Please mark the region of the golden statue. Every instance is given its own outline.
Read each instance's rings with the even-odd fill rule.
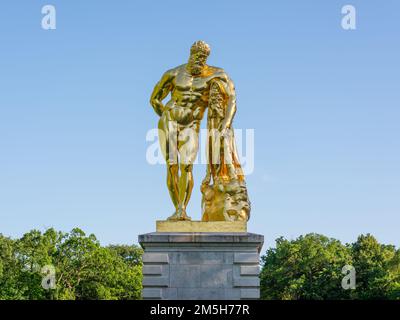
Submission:
[[[243,174],[237,155],[233,132],[231,127],[233,118],[236,111],[236,101],[234,85],[223,69],[207,65],[206,61],[210,53],[210,46],[202,41],[197,41],[192,45],[188,63],[166,71],[155,87],[151,96],[150,102],[155,111],[160,117],[158,125],[160,146],[167,165],[167,187],[176,211],[167,220],[191,220],[186,211],[193,187],[192,168],[197,155],[199,145],[198,140],[201,120],[207,107],[209,108],[207,125],[208,131],[207,148],[208,162],[206,176],[202,183],[201,190],[203,194],[202,206],[203,210],[202,221],[225,221],[248,220],[250,213],[250,206]],[[171,98],[164,106],[163,101],[171,92]],[[209,185],[212,177],[213,185]]]

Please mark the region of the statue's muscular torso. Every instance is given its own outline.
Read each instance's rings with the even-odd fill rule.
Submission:
[[[174,121],[182,125],[188,125],[194,122],[199,122],[203,117],[205,110],[208,104],[210,84],[213,79],[218,78],[225,80],[227,79],[225,72],[219,68],[208,66],[203,70],[202,74],[194,76],[189,73],[186,68],[186,65],[182,65],[168,71],[172,77],[171,84],[171,100],[166,104],[164,112],[168,112],[168,119]]]

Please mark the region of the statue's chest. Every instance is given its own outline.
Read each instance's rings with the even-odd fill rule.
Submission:
[[[178,75],[175,79],[175,87],[180,91],[189,91],[202,92],[208,89],[208,79],[203,77],[194,77],[190,75],[185,73],[185,74]]]

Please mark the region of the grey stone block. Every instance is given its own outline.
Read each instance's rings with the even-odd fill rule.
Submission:
[[[175,288],[189,288],[200,287],[200,265],[170,265],[170,287]]]
[[[229,264],[233,265],[234,257],[234,253],[232,252],[224,252],[224,262],[225,264]]]
[[[225,299],[230,300],[237,300],[241,299],[241,289],[239,288],[228,288],[230,289],[225,289]]]
[[[168,239],[169,242],[178,243],[191,243],[195,242],[194,234],[182,233],[184,234],[174,234],[169,236]]]
[[[155,232],[139,235],[139,241],[144,247],[150,243],[196,243],[208,243],[212,242],[219,243],[243,243],[256,244],[261,249],[264,239],[262,235],[250,233],[231,233],[227,232],[209,233],[202,233],[180,232],[168,232],[162,233]]]
[[[231,288],[233,283],[232,270],[232,265],[224,264],[214,265],[211,264],[207,265],[201,265],[201,288]]]
[[[226,289],[204,288],[178,288],[178,299],[197,300],[222,300],[226,299],[225,290]]]
[[[163,292],[162,297],[163,295],[163,299],[170,300],[177,300],[178,298],[178,293],[177,295],[178,289],[176,288],[163,288],[162,290]]]
[[[233,277],[236,278],[240,278],[241,276],[241,265],[237,264],[233,264]]]
[[[142,293],[144,299],[193,299],[198,300],[209,299],[213,300],[238,299],[257,299],[259,295],[259,254],[263,241],[263,236],[246,233],[152,233],[139,236],[139,240],[145,252],[143,256],[143,289]]]
[[[142,295],[143,299],[161,299],[162,297],[162,290],[157,288],[144,288],[142,291]]]
[[[224,253],[222,252],[199,251],[193,251],[191,252],[181,252],[175,253],[173,263],[182,264],[200,264],[198,265],[207,264],[223,264],[225,259]]]
[[[240,292],[240,298],[243,299],[259,299],[260,297],[260,290],[258,289],[241,289]]]
[[[234,263],[249,264],[259,263],[259,254],[257,253],[235,253],[234,256]]]
[[[240,273],[242,276],[245,275],[253,275],[258,276],[259,274],[259,267],[258,265],[254,266],[249,266],[245,265],[247,266],[240,266]]]
[[[143,275],[161,275],[162,273],[162,266],[158,265],[144,265],[142,271]]]
[[[143,287],[168,287],[169,283],[169,278],[165,276],[144,276],[143,279]]]
[[[233,281],[234,287],[259,287],[260,283],[260,279],[257,277],[243,277],[239,278],[234,278]]]
[[[143,263],[159,263],[157,264],[163,263],[167,263],[169,262],[168,253],[146,253],[146,251],[143,255]]]

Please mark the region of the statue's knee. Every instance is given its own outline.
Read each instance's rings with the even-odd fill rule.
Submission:
[[[184,164],[186,165],[181,165],[181,169],[182,173],[183,171],[188,172],[192,172],[193,166],[192,164]]]
[[[171,172],[169,173],[174,174],[178,172],[178,165],[176,164],[168,164],[167,169],[168,167],[168,172]]]

